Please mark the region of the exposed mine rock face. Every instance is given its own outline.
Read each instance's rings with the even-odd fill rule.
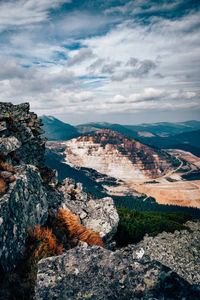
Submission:
[[[70,299],[124,299],[122,300],[132,299],[198,299],[200,294],[198,290],[168,268],[155,261],[149,261],[148,259],[142,258],[138,255],[138,259],[134,259],[132,253],[126,253],[125,249],[112,252],[106,249],[96,246],[88,246],[85,243],[80,246],[70,250],[60,256],[44,259],[39,262],[37,280],[35,300],[43,299],[47,300],[54,299],[61,299],[65,300]]]
[[[29,111],[29,103],[25,103],[18,105],[14,105],[10,103],[2,103],[1,101],[0,106],[0,153],[4,153],[7,157],[7,160],[9,160],[16,164],[22,163],[36,165],[41,167],[44,163],[45,138],[39,135],[43,134],[43,130],[39,127],[43,124],[41,122],[37,117],[37,115]]]
[[[66,162],[72,165],[94,168],[99,172],[118,178],[126,180],[129,179],[135,180],[140,179],[144,180],[150,178],[150,179],[159,177],[167,173],[170,169],[173,170],[181,163],[176,158],[172,158],[169,154],[158,149],[152,148],[139,142],[139,141],[125,135],[107,129],[103,129],[94,133],[90,134],[61,143],[66,146],[65,155],[66,153]]]

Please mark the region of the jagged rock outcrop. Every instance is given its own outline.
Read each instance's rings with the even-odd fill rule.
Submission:
[[[58,189],[64,192],[64,200],[60,206],[64,209],[69,209],[75,214],[79,216],[81,222],[84,226],[93,230],[99,233],[101,237],[106,244],[109,244],[117,230],[118,223],[119,221],[119,217],[112,198],[108,197],[103,198],[94,200],[87,198],[87,194],[83,192],[81,183],[76,184],[72,179],[66,178],[62,183],[62,184]]]
[[[37,224],[44,225],[47,220],[49,211],[54,211],[54,216],[59,208],[63,207],[68,208],[74,213],[79,215],[82,225],[100,233],[105,242],[109,241],[116,232],[118,221],[118,216],[113,201],[109,198],[97,202],[88,199],[87,194],[84,192],[81,184],[68,179],[60,187],[60,192],[57,188],[57,172],[44,166],[44,161],[45,139],[39,135],[44,132],[40,129],[41,123],[36,114],[29,112],[29,104],[12,105],[11,103],[0,103],[0,198],[0,263],[5,271],[9,271],[15,267],[18,262],[22,257],[28,227],[36,226]]]
[[[0,103],[0,246],[0,263],[6,272],[14,268],[19,260],[21,259],[28,227],[38,224],[44,224],[47,219],[48,213],[48,190],[43,184],[39,169],[35,166],[42,166],[44,162],[45,139],[39,135],[43,132],[40,128],[41,122],[34,113],[29,112],[29,104],[12,105],[11,103]]]
[[[88,246],[85,243],[80,246],[70,250],[61,256],[53,257],[41,260],[38,265],[38,271],[36,289],[35,300],[43,299],[47,300],[54,299],[66,300],[71,299],[125,299],[191,299],[195,300],[199,299],[200,291],[197,287],[192,287],[190,284],[166,267],[155,261],[149,261],[145,259],[134,259],[131,253],[128,254],[121,251],[112,252],[106,249],[96,246]]]
[[[29,103],[25,103],[17,105],[13,105],[12,103],[0,103],[0,152],[2,152],[6,155],[8,160],[12,160],[12,154],[16,157],[18,162],[22,163],[36,165],[41,167],[44,163],[44,159],[45,143],[46,139],[40,135],[44,132],[40,127],[42,124],[35,113],[29,111]]]

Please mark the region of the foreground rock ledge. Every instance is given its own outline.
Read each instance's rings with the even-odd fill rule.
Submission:
[[[89,246],[84,243],[82,245],[68,251],[62,255],[41,260],[38,265],[38,269],[37,282],[35,292],[35,300],[62,299],[125,299],[194,299],[199,299],[200,293],[197,287],[191,285],[168,268],[158,262],[145,260],[144,257],[142,260],[134,259],[131,254],[125,255],[120,250],[115,252],[96,246]]]

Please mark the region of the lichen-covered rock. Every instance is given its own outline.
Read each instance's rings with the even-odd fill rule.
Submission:
[[[49,186],[56,187],[56,178],[51,178],[51,183],[47,187],[44,181],[41,177],[40,171],[37,166],[41,168],[44,163],[45,139],[40,136],[43,132],[40,128],[42,123],[37,117],[37,115],[29,111],[29,104],[25,103],[18,105],[14,105],[11,103],[0,103],[0,263],[6,272],[14,268],[22,256],[23,249],[25,242],[28,227],[38,224],[43,225],[47,219],[48,213],[48,206],[54,204],[59,206],[61,193],[57,191],[53,196]]]
[[[21,163],[30,164],[40,166],[44,166],[45,137],[40,136],[43,132],[40,127],[42,125],[41,121],[37,117],[37,115],[29,111],[29,103],[25,103],[17,105],[13,105],[12,103],[5,103],[1,102],[0,105],[0,153],[4,153],[5,156],[11,155],[14,151]]]
[[[70,199],[74,200],[87,201],[88,199],[87,192],[86,194],[83,190],[83,186],[82,183],[77,183],[71,178],[66,177],[61,183],[58,189],[64,193],[68,193],[66,194],[70,195]]]
[[[59,186],[59,190],[63,192],[64,200],[61,205],[61,208],[71,210],[75,214],[79,216],[81,222],[84,226],[93,230],[99,233],[105,244],[109,244],[116,232],[119,220],[119,217],[112,198],[107,197],[100,199],[95,199],[88,198],[87,193],[83,192],[83,187],[81,183],[76,183],[72,178],[65,178]]]
[[[178,274],[192,284],[200,284],[200,222],[192,222],[190,221],[185,224],[191,229],[191,232],[186,231],[188,230],[177,231],[176,230],[174,234],[165,232],[161,233],[155,237],[151,237],[146,235],[142,241],[136,245],[131,245],[127,248],[131,252],[133,256],[137,258],[138,255],[147,255],[151,260],[156,260],[169,267]]]
[[[197,287],[193,287],[187,282],[172,271],[158,262],[133,259],[131,254],[127,255],[120,251],[112,252],[106,249],[96,246],[88,246],[84,244],[79,247],[70,250],[61,256],[53,257],[41,260],[38,265],[38,271],[35,298],[35,300],[50,300],[57,299],[61,300],[76,299],[118,299],[122,300],[133,299],[191,299],[195,300],[199,299],[200,293]]]
[[[61,206],[64,209],[69,209],[75,214],[79,216],[81,222],[84,226],[93,230],[99,233],[105,244],[109,244],[116,232],[119,220],[119,217],[112,198],[107,197],[100,199],[84,201],[76,200],[71,200],[68,194],[64,194],[64,201]]]
[[[29,165],[18,167],[18,172],[16,175],[16,180],[10,184],[9,190],[7,192],[0,200],[0,263],[7,272],[15,266],[22,256],[22,254],[28,227],[38,224],[44,224],[48,215],[48,207],[47,194],[46,190],[42,184],[41,178],[38,169],[34,166]]]

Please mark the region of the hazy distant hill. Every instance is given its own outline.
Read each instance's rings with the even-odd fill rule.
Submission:
[[[149,145],[155,146],[160,148],[179,149],[191,152],[192,153],[197,156],[200,156],[200,130],[194,130],[196,131],[185,132],[180,134],[174,135],[167,137],[162,137],[154,136],[149,138],[145,137],[139,137],[140,141]]]
[[[192,131],[199,130],[200,130],[200,121],[197,121],[194,120],[190,121],[180,122],[174,123],[168,122],[148,123],[146,123],[138,125],[122,125],[125,127],[130,130],[136,131],[139,135],[140,136],[146,136],[142,134],[145,133],[151,133],[150,138],[153,135],[162,137],[166,137]]]
[[[74,138],[80,136],[80,134],[75,127],[69,124],[63,122],[52,116],[46,116],[44,115],[40,117],[40,118],[44,124],[43,129],[45,132],[44,136],[49,140],[56,141],[63,141]]]
[[[126,134],[133,137],[154,137],[152,136],[166,137],[182,133],[187,132],[198,130],[200,130],[200,121],[194,121],[196,120],[192,121],[180,122],[175,123],[167,122],[149,123],[145,123],[137,125],[125,125],[115,124],[103,122],[91,123],[83,124],[76,126],[78,132],[83,133],[83,134],[93,132],[98,130],[99,129],[103,129],[107,128],[112,130],[117,131],[123,134]]]
[[[89,123],[76,126],[76,127],[78,131],[79,132],[83,134],[90,133],[97,131],[100,129],[108,129],[119,132],[119,133],[128,135],[132,137],[137,138],[138,137],[138,133],[135,131],[126,127],[126,126],[118,124],[114,124],[105,122],[99,122],[95,123]]]

